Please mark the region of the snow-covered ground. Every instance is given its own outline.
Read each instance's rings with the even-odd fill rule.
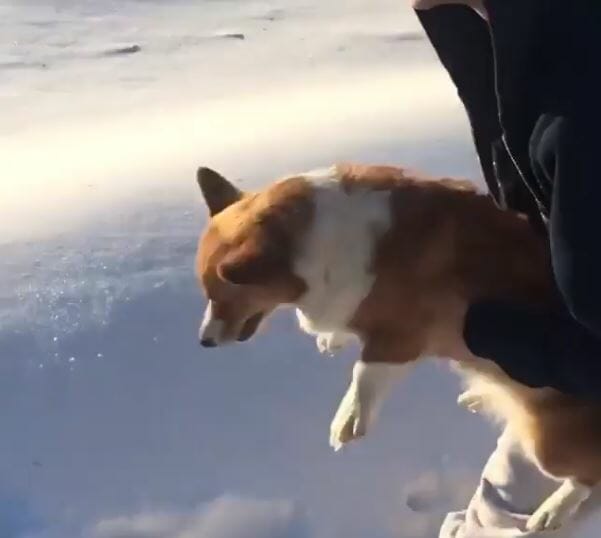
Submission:
[[[195,338],[204,304],[192,274],[195,240],[206,216],[193,176],[199,163],[212,166],[250,188],[282,175],[344,160],[406,164],[435,173],[479,177],[462,108],[409,10],[400,0],[318,1],[152,0],[0,0],[0,481],[0,538],[434,538],[444,511],[465,505],[496,436],[488,425],[454,406],[457,383],[439,364],[423,364],[396,392],[369,438],[335,455],[327,445],[329,421],[348,380],[352,352],[332,361],[319,356],[312,341],[298,332],[291,315],[279,315],[252,344],[216,351],[201,351]],[[137,44],[138,52],[115,53]]]

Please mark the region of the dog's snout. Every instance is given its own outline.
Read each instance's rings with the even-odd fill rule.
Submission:
[[[213,348],[217,346],[217,345],[216,341],[212,338],[208,337],[204,337],[200,339],[200,344],[202,347],[209,348]]]
[[[221,340],[223,329],[223,323],[220,319],[215,319],[213,315],[213,301],[210,300],[205,311],[203,321],[199,329],[199,342],[202,347],[207,348],[215,348]]]

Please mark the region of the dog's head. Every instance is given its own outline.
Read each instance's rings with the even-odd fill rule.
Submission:
[[[307,189],[297,182],[290,181],[279,183],[260,193],[244,193],[216,172],[208,168],[199,168],[197,180],[209,211],[209,221],[199,241],[196,263],[196,271],[208,303],[199,332],[200,343],[205,347],[214,347],[227,343],[247,340],[255,334],[262,320],[281,304],[292,303],[304,292],[304,282],[293,274],[293,254],[297,234],[306,223],[302,208],[308,205],[303,202]]]

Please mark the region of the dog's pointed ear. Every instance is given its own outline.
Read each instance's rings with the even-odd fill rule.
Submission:
[[[241,245],[226,256],[217,267],[217,274],[223,280],[238,285],[257,285],[267,281],[271,277],[279,270],[281,264],[277,258],[270,250],[263,247],[258,243],[254,241],[247,241]]]
[[[211,216],[215,215],[242,198],[243,193],[226,179],[218,173],[211,169],[206,167],[200,167],[197,172],[197,181],[207,205]]]

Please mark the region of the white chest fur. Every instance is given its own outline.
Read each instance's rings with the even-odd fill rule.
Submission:
[[[348,324],[362,301],[367,296],[376,277],[371,269],[376,242],[389,228],[391,222],[390,209],[390,193],[357,187],[348,193],[344,190],[337,177],[337,170],[333,168],[305,175],[307,179],[313,182],[316,190],[314,221],[295,263],[295,273],[306,282],[308,290],[298,303],[298,312],[301,329],[313,334],[348,332]]]

